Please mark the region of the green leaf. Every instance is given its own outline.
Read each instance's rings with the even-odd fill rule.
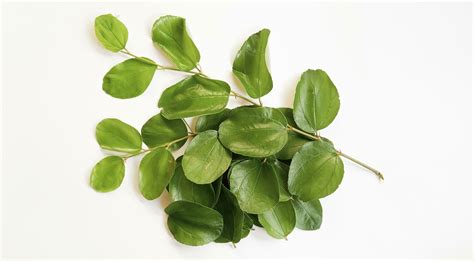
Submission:
[[[178,242],[188,245],[195,246],[203,245],[211,242],[218,238],[222,232],[224,225],[223,218],[221,214],[215,210],[195,203],[184,201],[175,201],[168,206],[165,210],[169,217],[167,223],[171,233]]]
[[[295,226],[296,222],[295,211],[291,202],[288,201],[278,203],[274,208],[269,210],[262,214],[258,214],[258,219],[263,226],[267,233],[271,236],[275,238],[280,239],[284,238],[292,232]]]
[[[241,209],[248,213],[257,214],[263,213],[276,205],[279,200],[279,187],[276,175],[270,165],[255,159],[243,161],[233,166],[230,176],[230,188],[237,198]]]
[[[209,207],[213,207],[215,200],[215,192],[213,186],[210,184],[206,184],[202,185],[193,183],[185,177],[181,164],[177,164],[175,169],[174,174],[169,184],[169,193],[172,200],[175,201],[183,200],[192,202],[200,204]]]
[[[284,147],[276,155],[276,157],[281,160],[287,160],[292,159],[295,153],[306,143],[312,141],[290,130],[288,130],[288,140]],[[289,108],[278,108],[279,111],[283,113],[289,125],[293,127],[297,126],[293,118],[293,109]]]
[[[92,171],[90,178],[90,186],[95,190],[99,192],[107,192],[112,191],[118,188],[121,184],[124,177],[125,171],[125,167],[123,159],[117,156],[108,156],[103,159],[96,164]]]
[[[169,120],[164,117],[159,113],[148,120],[143,126],[141,130],[142,135],[144,143],[150,148],[158,147],[159,146],[163,146],[171,142],[187,136],[188,135],[188,131],[186,126],[182,120]],[[169,148],[172,151],[176,150],[182,147],[186,142],[186,140],[182,140],[171,145]]]
[[[139,186],[141,193],[146,199],[151,200],[158,198],[161,194],[170,181],[174,172],[176,163],[174,159],[172,154],[167,150],[163,148],[158,148],[145,155],[145,157],[141,160],[139,168]]]
[[[287,122],[282,113],[276,109],[264,107],[246,107],[235,108],[229,114],[228,119],[221,123],[219,129],[219,138],[223,145],[235,153],[250,157],[266,157],[274,154],[280,151],[286,143],[288,138],[286,126]]]
[[[102,87],[105,92],[115,98],[126,99],[136,97],[142,94],[146,90],[154,76],[157,66],[154,62],[146,58],[142,57],[143,58],[132,58],[118,64],[109,70],[104,77]]]
[[[265,53],[270,30],[264,29],[252,35],[246,40],[237,54],[233,64],[233,73],[241,82],[249,96],[253,98],[258,98],[263,96],[270,92],[273,85],[272,78],[266,64]]]
[[[226,108],[224,110],[218,113],[209,115],[206,115],[198,117],[195,128],[197,132],[203,132],[207,130],[218,130],[220,123],[227,119],[228,115],[230,112],[230,110]]]
[[[322,221],[322,207],[320,203],[319,199],[314,199],[309,201],[305,202],[298,200],[292,200],[293,206],[295,210],[296,216],[296,227],[303,230],[316,230],[320,228]]]
[[[209,130],[198,134],[190,143],[184,154],[182,163],[185,175],[191,181],[198,184],[206,184],[211,183],[219,178],[226,171],[230,164],[232,159],[232,154],[225,148],[222,145],[218,139],[217,135],[217,131]]]
[[[220,177],[211,184],[214,190],[215,194],[215,200],[212,206],[214,206],[216,205],[219,198],[220,197],[221,189],[222,186],[220,185],[223,185],[223,175]]]
[[[128,31],[124,24],[111,14],[107,14],[96,17],[95,22],[95,33],[97,38],[104,47],[109,50],[113,52],[117,52],[125,48],[128,38]]]
[[[224,227],[222,233],[219,238],[216,239],[216,242],[222,243],[229,242],[238,243],[242,237],[242,233],[244,221],[244,212],[240,208],[237,200],[235,196],[222,184],[221,194],[215,208],[223,217],[224,223]]]
[[[256,214],[246,213],[246,215],[252,219],[254,225],[260,227],[264,228],[263,227],[261,223],[260,223],[258,219],[258,215]]]
[[[214,114],[223,111],[228,102],[230,90],[229,85],[225,82],[202,77],[198,75],[195,75],[188,77],[172,86],[167,88],[162,94],[158,103],[158,107],[162,108],[162,115],[169,119],[177,119],[196,116]]]
[[[142,139],[139,132],[133,127],[117,119],[113,119],[109,118],[101,121],[96,127],[96,139],[101,148],[107,150],[121,152],[132,153],[130,154],[136,153],[140,151],[142,147]]]
[[[179,69],[189,71],[196,67],[200,59],[200,54],[197,48],[187,32],[186,27],[185,19],[180,17],[168,15],[159,18],[154,24],[152,30],[152,36],[153,42],[157,44],[168,56]]]
[[[279,200],[280,202],[287,201],[292,198],[288,190],[288,178],[289,166],[281,162],[277,161],[274,162],[270,164],[277,178],[279,186]]]
[[[296,92],[294,100],[294,119],[298,126],[298,127],[307,132],[313,133],[328,126],[335,118],[338,112],[340,106],[339,95],[335,86],[327,74],[323,71],[318,69],[319,70],[308,70],[302,74],[301,78],[296,88]]]
[[[316,141],[305,144],[300,151],[296,153],[290,165],[289,178],[288,184],[290,193],[297,196],[300,201],[308,201],[317,198],[322,198],[334,192],[338,187],[342,180],[344,172],[344,167],[342,161],[338,155],[338,153],[334,148],[331,143],[323,141]]]

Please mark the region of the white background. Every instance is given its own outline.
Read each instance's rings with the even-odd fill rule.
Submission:
[[[146,258],[233,257],[416,258],[426,257],[470,258],[472,249],[471,88],[471,4],[398,3],[276,4],[264,3],[228,4],[167,1],[160,3],[4,4],[2,12],[3,76],[2,127],[2,244],[4,257]],[[163,210],[169,202],[166,195],[155,201],[144,201],[137,189],[138,158],[129,161],[124,182],[118,190],[107,194],[96,193],[88,185],[89,171],[103,155],[94,139],[94,126],[103,118],[116,117],[139,128],[150,117],[158,112],[156,105],[160,92],[184,76],[173,72],[157,72],[149,89],[140,97],[128,100],[113,99],[101,90],[102,77],[111,67],[127,57],[103,50],[93,34],[94,17],[104,13],[116,14],[129,28],[128,50],[166,64],[166,59],[152,45],[150,34],[152,24],[160,15],[171,14],[186,17],[189,30],[201,53],[201,64],[206,74],[237,86],[231,75],[231,63],[239,47],[248,36],[264,27],[271,29],[269,51],[274,90],[262,100],[269,106],[291,106],[295,87],[300,74],[308,68],[322,68],[329,74],[339,89],[342,104],[338,117],[322,134],[332,139],[338,148],[377,167],[385,173],[386,181],[381,183],[370,173],[346,161],[345,176],[338,192],[322,200],[325,218],[321,230],[312,232],[294,231],[287,240],[274,240],[258,229],[234,249],[228,244],[215,244],[194,248],[180,245],[169,235]]]

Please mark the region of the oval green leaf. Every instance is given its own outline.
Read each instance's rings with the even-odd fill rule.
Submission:
[[[295,211],[291,202],[286,200],[285,202],[281,202],[271,209],[262,214],[258,214],[258,219],[267,233],[271,236],[278,239],[282,239],[287,237],[293,230],[296,224],[296,220]]]
[[[140,151],[142,147],[142,139],[139,132],[133,127],[117,119],[108,118],[101,121],[96,127],[96,139],[101,148],[106,150],[122,152],[131,153],[136,153]]]
[[[237,108],[231,111],[227,120],[221,123],[219,129],[219,138],[224,146],[235,153],[250,157],[266,157],[274,154],[280,151],[286,143],[288,138],[286,126],[287,122],[283,114],[276,109],[264,107],[250,107],[246,106]]]
[[[102,87],[105,92],[115,98],[126,99],[136,97],[142,94],[146,90],[154,76],[157,66],[154,62],[149,59],[143,57],[141,58],[132,58],[116,65],[107,72],[103,79]]]
[[[124,24],[114,16],[110,14],[107,14],[96,17],[95,22],[95,33],[97,38],[104,47],[108,50],[113,52],[117,52],[125,48],[128,38],[128,31]]]
[[[288,129],[288,140],[284,147],[275,155],[278,159],[283,160],[287,160],[292,159],[295,153],[306,143],[312,141]],[[297,126],[293,118],[293,109],[289,108],[278,108],[278,110],[282,112],[287,120],[288,124],[293,127]]]
[[[198,117],[195,128],[197,132],[203,132],[209,130],[218,130],[220,123],[227,119],[229,112],[230,114],[230,109],[225,108],[224,110],[218,113],[209,115],[206,115]]]
[[[317,198],[322,198],[332,193],[337,189],[343,178],[344,168],[342,161],[338,155],[338,153],[334,148],[330,142],[322,141],[314,141],[304,145],[295,155],[290,165],[289,178],[288,184],[290,193],[296,196],[300,200],[305,202]]]
[[[183,157],[182,163],[185,175],[191,181],[198,184],[206,184],[211,183],[219,178],[226,171],[230,164],[232,159],[232,153],[225,148],[224,148],[218,139],[217,131],[209,130],[198,134],[192,141],[191,141],[186,150]]]
[[[289,166],[281,162],[277,161],[270,163],[270,164],[277,178],[279,186],[279,200],[280,202],[287,201],[291,199],[291,196],[288,190],[288,180]]]
[[[271,75],[267,67],[265,56],[266,48],[270,31],[269,29],[264,29],[252,35],[246,40],[237,54],[233,64],[233,73],[241,82],[249,96],[253,98],[258,98],[265,95],[271,91],[273,84]]]
[[[177,140],[187,136],[188,132],[187,128],[183,121],[179,119],[173,120],[169,120],[164,117],[160,113],[154,116],[147,121],[143,126],[141,130],[143,141],[149,148],[152,148],[160,146],[164,146],[169,143]],[[186,139],[169,145],[169,149],[172,151],[176,150],[180,148],[186,143]]]
[[[328,126],[335,118],[338,112],[340,105],[339,95],[337,89],[327,74],[323,70],[317,69],[319,70],[308,70],[303,73],[297,85],[294,101],[294,119],[298,127],[307,132],[313,133]]]
[[[240,206],[243,211],[254,214],[259,214],[271,209],[279,202],[279,185],[275,174],[272,167],[268,164],[255,159],[240,162],[233,166],[230,175],[230,188],[237,198]]]
[[[158,198],[166,187],[170,181],[174,172],[176,163],[174,159],[172,154],[167,150],[163,148],[158,148],[145,155],[145,157],[141,160],[139,168],[139,187],[141,193],[146,199],[151,200]]]
[[[174,238],[180,243],[193,246],[203,245],[211,242],[218,238],[222,232],[224,225],[223,218],[221,214],[215,210],[196,203],[185,201],[175,201],[168,206],[165,211],[168,215],[168,219],[167,223],[170,231]]]
[[[164,90],[158,102],[158,107],[162,109],[161,114],[168,119],[177,119],[203,115],[214,114],[223,111],[228,102],[230,90],[229,85],[225,82],[202,77],[198,75],[193,75]]]
[[[123,159],[117,156],[108,156],[103,159],[96,164],[92,171],[90,178],[90,186],[95,190],[99,192],[107,192],[112,191],[118,188],[121,184],[123,180],[125,172],[125,167]]]
[[[223,185],[221,185],[221,193],[218,201],[215,208],[223,217],[224,223],[222,234],[215,241],[221,243],[229,242],[238,243],[242,237],[243,226],[244,224],[244,212],[240,208],[237,200],[235,196]]]
[[[314,199],[309,201],[305,202],[298,200],[292,200],[293,206],[295,210],[296,216],[296,227],[303,230],[316,230],[320,228],[322,221],[322,207],[320,203],[319,199]]]
[[[168,15],[159,18],[154,24],[152,30],[152,36],[153,42],[157,44],[168,56],[179,69],[188,71],[196,67],[200,59],[200,54],[197,48],[187,32],[185,19],[180,17]]]

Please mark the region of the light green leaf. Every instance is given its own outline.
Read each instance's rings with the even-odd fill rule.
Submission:
[[[196,67],[200,59],[200,54],[197,48],[187,32],[186,27],[185,19],[180,17],[168,15],[160,17],[154,24],[152,31],[152,39],[168,56],[179,69],[188,71]]]
[[[274,154],[278,152],[283,148],[287,141],[288,136],[286,127],[287,123],[285,118],[281,112],[276,109],[264,107],[250,107],[246,106],[233,109],[230,113],[227,120],[221,123],[219,129],[219,138],[223,145],[230,150],[235,153],[250,157],[266,157]]]
[[[296,216],[296,227],[303,230],[316,230],[320,228],[322,221],[322,213],[323,215],[322,207],[320,203],[319,199],[314,199],[309,201],[305,202],[298,200],[292,200],[293,206],[295,210]]]
[[[277,159],[286,160],[292,159],[295,153],[305,144],[312,140],[305,138],[301,135],[294,132],[288,129],[288,140],[283,149],[279,151],[276,155]],[[297,126],[293,118],[293,109],[289,108],[278,108],[278,110],[282,112],[287,120],[288,124],[293,127]]]
[[[337,89],[327,74],[323,71],[318,69],[319,70],[308,70],[302,74],[301,78],[296,88],[296,92],[294,100],[294,119],[298,126],[298,127],[307,132],[313,133],[328,126],[335,118],[338,112],[340,106],[339,95]]]
[[[274,162],[270,163],[270,165],[276,175],[278,181],[279,187],[279,200],[280,202],[287,201],[292,197],[288,191],[288,178],[289,166],[281,162],[277,161]]]
[[[254,214],[260,214],[274,207],[279,202],[279,187],[276,175],[270,165],[255,159],[243,161],[232,167],[230,178],[230,188],[237,198],[240,206],[243,211]]]
[[[221,185],[221,193],[218,201],[215,208],[223,217],[224,223],[224,227],[222,233],[219,238],[216,239],[216,242],[222,243],[229,242],[237,243],[241,240],[242,235],[244,220],[244,212],[240,208],[237,200],[235,196],[223,185]]]
[[[195,128],[197,132],[203,132],[207,130],[218,130],[220,123],[227,119],[228,115],[230,112],[230,110],[226,108],[224,110],[218,113],[209,115],[206,115],[198,117]]]
[[[96,139],[102,149],[113,151],[131,153],[136,153],[140,151],[142,147],[142,139],[139,132],[133,127],[117,119],[103,119],[96,127]]]
[[[152,200],[158,198],[166,187],[170,181],[174,172],[176,163],[174,159],[172,154],[167,150],[163,148],[158,148],[145,155],[145,157],[141,160],[139,168],[139,186],[141,194],[148,200]]]
[[[104,47],[109,50],[113,52],[117,52],[125,48],[128,38],[128,31],[124,24],[111,14],[107,14],[96,17],[95,22],[95,33],[97,38]]]
[[[99,192],[107,192],[112,191],[118,188],[121,184],[124,177],[125,172],[125,168],[123,159],[117,156],[108,156],[103,159],[96,164],[92,171],[90,178],[90,186],[95,190]]]
[[[163,146],[171,142],[187,136],[188,135],[188,131],[186,126],[182,120],[169,120],[164,117],[160,113],[154,116],[147,121],[142,127],[141,131],[143,138],[144,143],[150,148],[158,147],[159,146]],[[183,146],[186,142],[186,139],[182,140],[173,144],[168,148],[172,151],[176,150]]]
[[[289,178],[288,184],[290,193],[296,196],[300,200],[305,202],[317,198],[322,198],[332,193],[337,189],[343,178],[344,168],[342,161],[338,155],[338,153],[334,148],[330,142],[322,141],[314,141],[304,145],[295,155],[290,165]]]
[[[185,175],[191,181],[198,184],[206,184],[211,183],[219,178],[226,171],[230,164],[232,159],[232,153],[225,148],[224,148],[218,139],[217,131],[209,130],[198,134],[192,141],[191,141],[184,154],[182,163]]]
[[[291,202],[286,200],[285,202],[281,202],[271,209],[262,214],[258,214],[258,219],[263,226],[267,233],[271,236],[275,238],[280,239],[284,238],[292,232],[295,226],[296,222],[295,211]]]
[[[175,169],[174,174],[169,184],[169,193],[172,200],[175,201],[183,200],[192,202],[200,204],[209,207],[213,207],[215,200],[215,192],[213,186],[210,184],[204,184],[202,185],[193,183],[185,177],[181,164],[177,164]]]
[[[233,64],[233,73],[241,82],[249,96],[253,98],[258,98],[265,95],[271,91],[273,84],[271,75],[267,67],[265,56],[265,53],[270,30],[264,29],[250,36],[245,42],[237,54]]]
[[[165,211],[168,215],[168,219],[167,223],[170,231],[174,238],[179,242],[187,245],[196,246],[203,245],[211,242],[218,238],[222,232],[224,225],[223,218],[221,214],[215,210],[196,203],[185,201],[175,201],[168,206]]]
[[[197,75],[193,75],[164,90],[158,103],[158,107],[162,108],[161,114],[168,119],[177,119],[196,116],[214,114],[223,111],[227,104],[229,98],[230,88],[228,84],[222,81],[207,78]]]

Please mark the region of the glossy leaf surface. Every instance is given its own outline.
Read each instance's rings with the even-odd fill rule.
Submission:
[[[108,156],[103,159],[96,164],[92,171],[90,179],[90,184],[93,189],[99,192],[107,192],[112,191],[118,188],[121,184],[124,177],[125,171],[125,167],[123,159],[117,156]]]
[[[219,128],[220,123],[227,119],[229,112],[230,114],[230,109],[225,108],[224,110],[215,114],[207,115],[202,116],[198,117],[195,128],[197,132],[203,132],[209,130],[218,130]]]
[[[292,232],[295,226],[296,222],[296,218],[294,209],[292,204],[289,200],[284,202],[281,202],[271,209],[263,213],[258,215],[258,219],[263,226],[266,232],[271,236],[275,238],[280,239],[284,238]]]
[[[139,132],[133,127],[117,119],[103,119],[96,127],[96,139],[101,148],[107,150],[121,152],[131,153],[135,153],[140,151],[142,147],[142,139]]]
[[[295,153],[306,143],[312,141],[288,129],[288,140],[284,147],[276,154],[277,159],[286,160],[292,159]],[[284,115],[287,120],[288,124],[293,127],[297,126],[294,121],[293,114],[293,109],[289,108],[278,108]]]
[[[124,24],[114,16],[110,14],[107,14],[96,17],[95,22],[95,33],[97,38],[104,47],[105,48],[113,52],[117,52],[124,49],[126,45],[128,38],[128,31]]]
[[[174,120],[169,120],[164,117],[159,113],[148,120],[143,126],[141,130],[143,141],[149,148],[155,148],[153,147],[163,146],[171,142],[187,136],[188,132],[187,128],[183,121],[178,119]],[[173,151],[178,149],[186,143],[186,139],[175,143],[168,148]]]
[[[323,212],[321,204],[319,199],[315,199],[305,202],[298,200],[291,200],[294,207],[296,215],[296,227],[303,230],[316,230],[320,228],[322,221],[322,216]]]
[[[172,154],[167,150],[163,148],[158,148],[144,156],[140,163],[139,170],[139,186],[141,194],[148,200],[152,200],[158,198],[166,187],[170,181],[174,172],[176,163],[174,159]]]
[[[235,243],[239,242],[242,236],[243,227],[244,221],[244,212],[240,208],[237,200],[235,196],[222,184],[220,196],[215,208],[223,217],[224,222],[224,226],[221,236],[215,241],[220,243],[227,242],[231,242]]]

